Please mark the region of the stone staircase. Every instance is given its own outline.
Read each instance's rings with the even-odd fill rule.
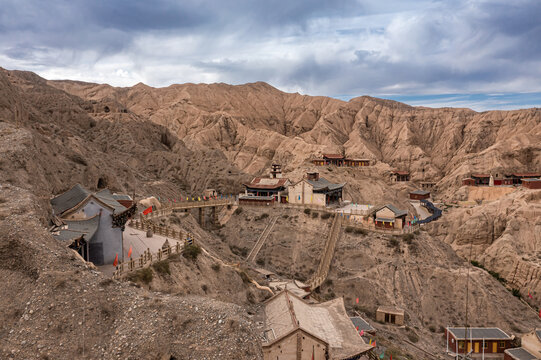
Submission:
[[[271,217],[270,221],[269,222],[263,231],[260,235],[254,246],[248,255],[246,259],[247,262],[254,262],[259,252],[272,230],[278,218],[277,214],[276,216]]]
[[[317,270],[313,277],[308,281],[308,285],[312,291],[319,287],[325,280],[327,278],[334,253],[335,247],[340,235],[343,217],[335,214],[327,239],[323,253]]]

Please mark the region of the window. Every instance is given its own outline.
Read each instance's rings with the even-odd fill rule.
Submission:
[[[483,347],[484,349],[488,349],[488,342],[485,341]]]
[[[459,341],[458,344],[458,348],[460,349],[464,349],[464,343],[463,341]]]
[[[501,348],[505,348],[506,343],[504,342],[506,341],[500,341],[499,344],[500,349]]]

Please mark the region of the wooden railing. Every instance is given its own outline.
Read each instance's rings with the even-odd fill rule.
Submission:
[[[150,229],[155,234],[161,235],[168,238],[177,239],[181,241],[184,241],[188,239],[193,239],[193,234],[179,230],[174,229],[167,226],[159,225],[153,223],[148,219],[141,218],[141,220],[132,220],[128,225],[136,229],[145,231]]]
[[[117,266],[113,276],[114,279],[119,279],[123,276],[133,271],[144,268],[151,265],[153,263],[164,260],[168,258],[174,254],[180,254],[184,247],[184,244],[177,242],[177,244],[173,246],[169,246],[163,249],[159,249],[155,254],[151,253],[148,248],[139,258],[135,259],[131,259],[122,263]]]
[[[308,285],[312,291],[321,285],[325,280],[327,278],[334,253],[335,247],[339,237],[342,223],[343,217],[335,214],[331,227],[320,262],[317,270],[312,279],[310,279]]]
[[[260,235],[254,246],[248,255],[246,259],[246,261],[251,262],[255,261],[255,257],[256,258],[258,253],[262,247],[267,238],[271,232],[277,220],[278,216],[277,214],[276,216],[272,217],[267,225],[263,231]]]

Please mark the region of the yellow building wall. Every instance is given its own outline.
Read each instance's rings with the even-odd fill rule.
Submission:
[[[304,181],[301,181],[295,185],[289,186],[288,189],[289,193],[288,198],[289,203],[296,204],[311,204],[313,200],[313,187],[309,184]]]
[[[263,347],[263,360],[297,360],[297,334],[296,332],[269,347]]]
[[[376,217],[381,218],[394,219],[395,217],[394,212],[387,208],[384,208],[376,212]]]
[[[326,198],[325,194],[313,194],[312,197],[312,203],[313,205],[326,206]]]
[[[325,355],[326,349],[326,345],[318,340],[312,337],[307,334],[301,332],[299,335],[302,336],[302,343],[301,360],[312,360],[312,353],[314,356],[313,360],[326,360]]]

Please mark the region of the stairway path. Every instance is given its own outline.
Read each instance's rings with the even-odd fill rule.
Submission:
[[[246,259],[246,261],[251,262],[255,261],[255,259],[272,230],[278,218],[278,215],[271,217],[270,221],[269,222],[263,231],[260,235],[254,246],[248,255]]]

